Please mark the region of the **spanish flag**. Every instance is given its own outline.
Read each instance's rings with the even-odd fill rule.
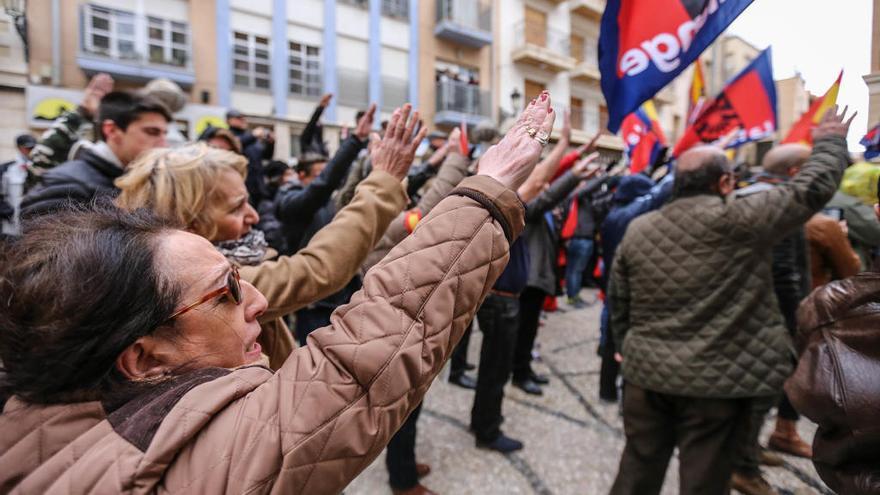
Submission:
[[[694,62],[694,68],[692,82],[689,95],[688,120],[688,124],[692,124],[699,114],[703,107],[707,98],[705,79],[701,62],[699,58]]]
[[[800,143],[812,145],[812,129],[820,123],[829,109],[830,109],[836,104],[843,73],[842,69],[835,82],[822,97],[816,100],[809,109],[791,129],[788,135],[782,142],[783,144],[796,143]]]

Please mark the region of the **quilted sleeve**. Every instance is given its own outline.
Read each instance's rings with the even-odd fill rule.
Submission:
[[[455,152],[448,155],[429,190],[423,196],[415,207],[421,215],[426,215],[466,177],[470,161],[460,153]],[[363,272],[367,271],[379,261],[396,245],[410,233],[406,217],[409,212],[402,212],[391,224],[376,247],[363,264]]]
[[[261,322],[268,322],[283,316],[334,293],[344,287],[356,273],[363,260],[376,243],[391,221],[402,209],[406,201],[405,193],[399,181],[385,172],[375,171],[359,185],[355,197],[349,205],[338,213],[331,223],[318,231],[306,247],[291,256],[283,256],[277,260],[241,268],[241,276],[262,292],[267,298],[269,305],[267,312],[261,317]]]
[[[815,144],[812,154],[801,170],[793,179],[777,186],[766,192],[753,194],[729,203],[731,209],[734,214],[733,220],[740,228],[757,236],[756,242],[773,242],[787,236],[797,226],[802,225],[831,199],[837,189],[849,160],[846,139],[839,137],[819,139]]]
[[[420,225],[365,276],[363,289],[331,316],[331,326],[312,332],[305,347],[297,349],[271,379],[252,392],[238,411],[228,412],[240,419],[228,444],[232,457],[228,478],[232,484],[250,479],[248,486],[228,486],[228,491],[266,490],[270,485],[273,493],[338,493],[379,455],[388,441],[421,400],[475,314],[477,308],[507,263],[510,241],[522,232],[524,209],[514,193],[488,177],[480,176],[465,180],[458,188],[468,190],[445,198]]]

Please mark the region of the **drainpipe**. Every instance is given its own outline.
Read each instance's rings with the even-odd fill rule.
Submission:
[[[61,35],[60,8],[60,0],[51,0],[51,8],[52,42],[51,50],[52,52],[52,66],[51,81],[53,86],[60,86],[61,82]]]

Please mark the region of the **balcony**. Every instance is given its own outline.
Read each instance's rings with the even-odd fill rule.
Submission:
[[[603,0],[570,0],[569,4],[571,12],[572,13],[595,19],[601,19],[604,12],[606,2]]]
[[[554,29],[534,25],[524,21],[514,26],[515,34],[514,47],[512,55],[513,62],[525,63],[534,65],[541,69],[551,70],[556,72],[571,70],[575,67],[576,61],[570,54],[570,40],[568,34]]]
[[[470,47],[479,48],[491,44],[493,39],[491,24],[491,3],[485,0],[437,0],[437,22],[434,32],[437,37]]]
[[[598,66],[592,62],[579,62],[570,72],[570,78],[586,82],[600,82],[601,76]]]
[[[337,70],[338,88],[338,100],[339,104],[360,109],[366,109],[369,102],[369,76],[367,72],[341,68]]]
[[[606,129],[607,123],[607,118],[601,112],[598,106],[588,107],[570,106],[571,117],[572,137],[572,143],[578,145],[587,143],[594,137],[597,132],[602,131],[601,135],[597,142],[597,146],[602,149],[619,151],[623,149],[623,140],[618,136],[610,134]]]
[[[481,90],[479,86],[455,81],[442,81],[437,83],[436,90],[436,110],[434,122],[438,125],[449,126],[455,126],[464,121],[469,125],[476,125],[485,120],[490,118],[491,95],[489,91]]]
[[[85,4],[80,11],[80,43],[76,61],[87,75],[105,71],[118,79],[141,83],[158,78],[167,78],[185,87],[191,86],[196,81],[191,62],[191,55],[189,26],[184,23],[153,17],[146,17],[126,11]]]

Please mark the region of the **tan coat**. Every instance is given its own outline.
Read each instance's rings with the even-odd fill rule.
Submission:
[[[836,220],[826,215],[818,213],[807,222],[805,228],[806,237],[809,242],[812,286],[813,290],[834,280],[848,278],[855,275],[861,271],[861,260],[850,244],[847,234]]]
[[[173,378],[105,416],[100,405],[30,406],[12,398],[0,419],[0,493],[220,493],[337,494],[379,455],[387,442],[424,395],[507,262],[510,243],[522,232],[524,209],[514,192],[485,176],[467,179],[420,223],[417,229],[366,275],[363,289],[332,315],[332,329],[312,334],[309,346],[295,350],[277,373],[256,365],[235,370],[208,368]]]
[[[425,216],[467,176],[470,160],[459,152],[450,152],[444,161],[436,177],[428,190],[422,197],[413,211],[406,211],[399,214],[390,224],[376,247],[367,257],[362,269],[364,273],[386,256],[389,251],[406,237],[413,230],[408,226],[407,217],[409,213],[413,213],[421,217]]]
[[[357,272],[361,263],[380,239],[390,223],[406,204],[406,193],[400,181],[386,172],[374,171],[358,186],[353,200],[335,216],[332,222],[316,233],[307,246],[292,256],[285,256],[253,266],[245,266],[240,268],[241,278],[251,283],[265,295],[268,301],[268,309],[261,319],[262,332],[259,341],[273,369],[278,369],[296,346],[291,334],[282,317],[334,293],[343,288]]]

